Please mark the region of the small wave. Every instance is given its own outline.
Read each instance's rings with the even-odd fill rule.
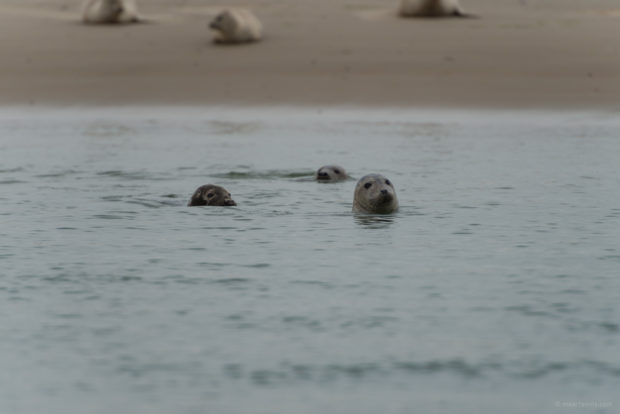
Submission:
[[[5,173],[12,173],[25,171],[23,167],[14,167],[16,168],[0,169],[0,174]]]
[[[231,179],[292,179],[304,177],[310,177],[314,174],[314,170],[301,170],[297,171],[277,170],[270,170],[266,171],[231,171],[224,173],[212,175],[213,177]]]
[[[551,316],[551,313],[538,309],[536,309],[529,305],[515,305],[511,306],[508,306],[503,309],[510,312],[515,312],[525,316],[532,316],[536,317],[541,316]],[[527,294],[531,293],[530,291],[526,291]]]
[[[295,280],[288,283],[292,284],[303,285],[313,286],[317,286],[326,289],[332,289],[336,286],[334,284],[327,282],[315,280]]]
[[[267,263],[255,263],[257,264],[252,264],[242,265],[243,267],[252,268],[266,268],[271,266],[271,264]]]
[[[598,326],[606,331],[611,333],[615,333],[620,332],[620,326],[618,323],[612,322],[600,322],[602,323],[598,323]]]
[[[127,217],[123,215],[109,214],[99,214],[91,216],[94,217],[92,218],[107,220],[120,220],[127,219]]]
[[[492,364],[469,364],[461,360],[457,360],[418,362],[400,362],[389,364],[374,362],[363,362],[346,364],[338,363],[331,363],[323,365],[284,363],[275,368],[267,368],[246,370],[241,364],[228,364],[223,367],[223,373],[231,379],[240,380],[246,379],[258,386],[277,385],[292,381],[307,381],[323,383],[337,381],[345,379],[357,381],[375,377],[384,377],[399,373],[405,373],[417,375],[429,375],[444,373],[450,373],[469,378],[480,376],[484,370],[499,368]]]
[[[212,280],[211,282],[215,284],[226,285],[240,285],[250,283],[254,282],[253,281],[252,279],[246,278],[231,277],[229,278],[224,278]]]
[[[429,376],[450,375],[472,380],[497,375],[526,380],[539,379],[546,376],[560,374],[571,374],[577,371],[583,374],[584,369],[590,375],[620,377],[620,367],[597,361],[585,361],[569,362],[553,361],[540,364],[530,364],[492,361],[473,363],[460,358],[422,361],[399,361],[390,363],[372,362],[374,361],[345,364],[340,363],[316,364],[299,364],[292,362],[282,362],[275,367],[247,368],[237,363],[225,364],[222,369],[224,375],[233,380],[246,380],[260,386],[270,386],[281,385],[292,381],[324,383],[343,380],[362,381],[366,379],[386,378],[395,375]]]
[[[73,170],[74,169],[70,169],[66,170],[63,170],[55,172],[40,174],[35,175],[34,177],[39,178],[60,178],[81,173],[81,171]]]
[[[477,377],[482,375],[487,370],[494,370],[499,369],[502,365],[495,363],[485,363],[475,364],[469,363],[461,359],[454,359],[452,360],[436,360],[424,362],[398,362],[393,365],[395,369],[417,374],[431,374],[449,372],[457,374],[461,376],[470,377]]]
[[[290,315],[292,316],[286,316],[282,317],[282,322],[288,325],[306,328],[309,328],[313,330],[319,330],[322,325],[320,321],[316,319],[309,318],[305,316]]]
[[[160,201],[156,200],[146,199],[134,198],[136,199],[129,199],[124,201],[129,204],[139,205],[145,207],[154,208],[158,208],[172,205],[172,203],[168,202]]]
[[[394,215],[381,215],[363,214],[355,213],[354,218],[356,224],[372,229],[381,229],[386,228],[394,223]]]
[[[107,170],[96,173],[97,176],[103,176],[126,179],[127,180],[137,180],[160,181],[164,181],[171,180],[171,177],[162,176],[145,170],[134,171],[112,170]]]
[[[11,179],[7,180],[0,180],[0,185],[6,185],[15,184],[26,183],[26,181]]]
[[[259,122],[239,122],[227,121],[215,120],[209,122],[209,126],[214,130],[213,133],[220,135],[243,134],[251,133],[259,130],[263,125]]]
[[[139,205],[145,207],[153,208],[157,208],[169,206],[178,206],[185,205],[185,203],[180,203],[177,201],[171,201],[171,199],[177,199],[181,198],[177,195],[171,194],[173,195],[168,195],[160,196],[166,199],[164,200],[160,200],[149,198],[144,198],[131,196],[119,195],[112,195],[102,196],[101,199],[102,200],[110,202],[121,202],[134,205]]]
[[[119,137],[134,134],[137,132],[134,129],[123,125],[114,123],[109,123],[97,122],[90,125],[83,130],[83,135],[87,136],[98,137],[105,137],[109,138],[114,137]]]

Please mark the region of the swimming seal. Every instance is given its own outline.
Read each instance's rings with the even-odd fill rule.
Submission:
[[[392,182],[385,177],[379,174],[370,174],[361,178],[358,182],[355,189],[352,211],[356,213],[389,214],[397,211],[399,207],[398,200]]]
[[[337,165],[326,165],[319,168],[315,174],[315,179],[320,182],[332,182],[341,181],[347,179],[347,175],[345,169]]]
[[[134,0],[86,0],[83,10],[82,21],[87,24],[108,24],[133,23],[139,21],[136,3]]]
[[[467,17],[460,5],[458,0],[401,0],[399,14],[403,17]]]
[[[231,198],[231,194],[225,189],[222,187],[210,184],[199,186],[193,194],[187,206],[237,206],[236,202]]]

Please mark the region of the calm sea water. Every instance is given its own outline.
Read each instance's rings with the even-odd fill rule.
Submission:
[[[559,114],[353,110],[184,108],[48,109],[2,108],[0,116],[0,414],[181,413],[477,413],[619,412],[620,352],[620,122],[618,114]],[[310,180],[315,169],[331,162],[343,165],[354,179],[376,171],[392,179],[401,203],[401,212],[388,217],[356,216],[350,212],[355,180],[323,185]],[[239,207],[185,207],[193,189],[208,182],[225,186]]]

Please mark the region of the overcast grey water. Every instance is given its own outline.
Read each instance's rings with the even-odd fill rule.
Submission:
[[[0,108],[0,414],[219,413],[478,413],[620,412],[620,162],[620,115],[609,113],[533,113],[349,109],[235,108],[130,108],[36,109]],[[391,216],[356,216],[350,212],[356,178],[376,171],[393,181],[402,209]],[[209,182],[229,189],[238,207],[186,207],[193,190]],[[341,164],[353,178],[342,183],[322,184],[311,180],[315,168],[332,163]]]

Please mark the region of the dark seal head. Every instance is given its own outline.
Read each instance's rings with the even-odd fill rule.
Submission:
[[[236,202],[231,198],[231,194],[224,188],[216,185],[209,184],[198,187],[189,201],[188,206],[237,206]]]
[[[388,214],[398,211],[399,205],[395,190],[391,181],[382,175],[378,174],[370,174],[361,178],[358,182],[355,189],[352,211],[358,213],[383,214]]]
[[[346,171],[341,167],[337,165],[327,165],[319,168],[315,175],[316,180],[320,182],[335,182],[345,180],[347,177]]]

